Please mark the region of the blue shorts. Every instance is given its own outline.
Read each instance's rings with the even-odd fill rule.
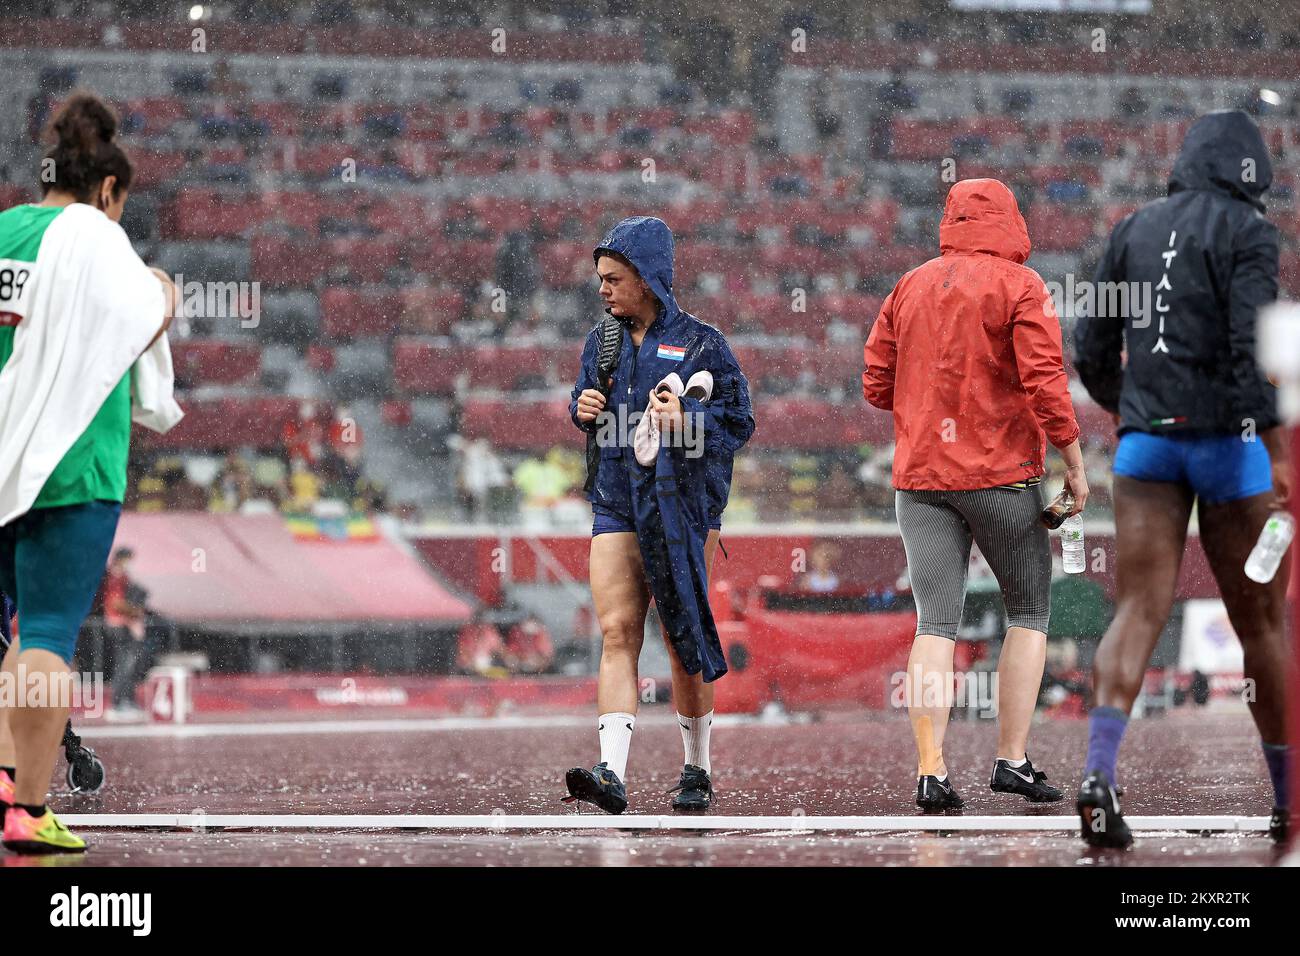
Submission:
[[[71,665],[79,631],[89,612],[103,576],[116,531],[122,504],[108,501],[93,501],[88,503],[31,510],[0,528],[0,590],[13,599],[18,612],[20,645],[23,651],[38,649],[53,652]]]
[[[605,533],[635,532],[635,526],[632,520],[605,507],[593,504],[593,522],[592,537]],[[709,526],[710,530],[720,530],[721,520],[719,516],[711,521]]]
[[[1271,458],[1262,440],[1246,441],[1236,434],[1212,435],[1185,433],[1153,434],[1129,430],[1120,438],[1114,461],[1114,473],[1143,481],[1178,483],[1189,487],[1206,503],[1224,503],[1262,494],[1272,489]]]

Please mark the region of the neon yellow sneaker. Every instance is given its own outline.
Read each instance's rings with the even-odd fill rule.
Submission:
[[[3,846],[16,853],[31,854],[75,853],[86,851],[86,843],[66,828],[48,808],[41,817],[33,817],[21,807],[12,806],[5,815],[3,834]]]

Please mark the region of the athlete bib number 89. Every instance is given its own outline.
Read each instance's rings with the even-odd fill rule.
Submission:
[[[3,267],[0,271],[0,302],[7,302],[16,300],[20,297],[29,276],[29,271],[25,269],[17,270]]]

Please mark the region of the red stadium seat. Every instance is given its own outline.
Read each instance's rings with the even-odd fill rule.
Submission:
[[[327,240],[321,243],[321,253],[325,258],[327,271],[332,277],[341,274],[346,275],[349,280],[363,282],[379,282],[386,278],[389,270],[397,265],[402,244],[399,238],[388,236],[371,237],[350,237]]]
[[[557,445],[578,446],[583,435],[575,428],[568,414],[567,403],[560,401],[539,402],[526,404],[506,399],[479,399],[466,402],[462,418],[462,434],[469,439],[486,438],[495,449],[544,452]]]
[[[178,449],[216,451],[247,446],[273,451],[281,446],[285,424],[297,419],[299,399],[287,396],[230,398],[185,402],[186,416],[173,428],[162,435],[143,429],[136,430],[136,439],[144,449]],[[327,418],[332,414],[330,404],[316,401],[318,412]]]
[[[161,218],[160,227],[165,238],[188,239],[209,239],[242,237],[252,231],[262,222],[264,207],[260,199],[223,194],[220,190],[186,188],[179,191]]]
[[[400,291],[401,311],[400,326],[403,332],[417,334],[446,334],[463,315],[466,301],[464,295],[456,290],[433,286],[409,286]]]
[[[299,108],[296,104],[287,102],[259,101],[251,104],[250,113],[253,118],[266,123],[272,136],[279,137],[298,136],[302,127]]]
[[[1300,295],[1300,250],[1292,249],[1282,249],[1279,257],[1280,285],[1293,298]]]
[[[582,281],[590,280],[594,273],[594,264],[591,254],[592,245],[576,242],[556,242],[544,244],[539,253],[539,260],[544,284],[552,288],[563,288],[574,284],[575,280]]]
[[[885,443],[893,440],[893,417],[859,402],[846,407],[810,399],[769,399],[758,403],[756,415],[761,415],[763,426],[756,431],[750,445],[756,448],[814,450],[840,448],[870,442]]]
[[[494,279],[497,242],[484,240],[456,241],[439,247],[443,255],[411,263],[415,273],[445,282],[475,284]]]
[[[316,371],[327,373],[331,372],[335,368],[336,360],[334,349],[328,346],[317,344],[310,344],[307,349],[306,360],[308,367]]]
[[[435,345],[425,341],[399,337],[395,342],[393,354],[393,372],[394,384],[399,391],[415,395],[452,395],[455,390],[457,377],[468,374],[464,359],[464,350],[454,347]]]
[[[402,313],[401,295],[395,290],[379,287],[364,288],[335,286],[321,292],[320,301],[322,332],[327,339],[342,340],[386,335],[398,331]]]
[[[6,209],[19,204],[39,201],[39,191],[35,188],[28,188],[18,185],[0,183],[0,210]]]
[[[399,428],[409,426],[412,420],[412,407],[411,402],[404,400],[384,400],[379,407],[382,420],[388,425]]]
[[[218,339],[177,339],[170,343],[177,378],[188,387],[203,385],[230,385],[255,380],[261,373],[261,349],[257,345],[236,343]]]
[[[139,118],[144,124],[141,132],[148,136],[157,136],[166,132],[176,123],[189,115],[184,103],[176,97],[146,97],[128,101],[120,112],[123,116],[132,115]]]
[[[747,111],[737,110],[724,110],[714,115],[689,119],[684,125],[685,130],[693,136],[700,135],[708,137],[716,147],[734,147],[746,145],[752,140],[755,124],[752,114]]]
[[[360,166],[369,154],[369,150],[359,149],[353,144],[326,142],[309,146],[303,145],[297,151],[294,169],[306,175],[321,178],[339,177],[344,169],[344,162],[350,160]]]
[[[325,275],[327,263],[321,252],[319,243],[314,240],[298,240],[280,236],[259,235],[253,238],[251,244],[251,269],[254,279],[272,286],[281,287],[310,286]]]
[[[1082,246],[1090,236],[1094,228],[1095,216],[1089,212],[1073,212],[1064,207],[1037,202],[1024,214],[1032,245],[1039,250],[1062,251],[1075,250]]]
[[[145,189],[170,185],[175,182],[187,165],[186,155],[180,151],[165,151],[138,149],[132,149],[131,158],[134,169],[132,189]]]
[[[891,124],[892,134],[892,156],[897,159],[910,160],[931,160],[951,156],[953,139],[957,131],[955,124],[903,119],[894,119]]]

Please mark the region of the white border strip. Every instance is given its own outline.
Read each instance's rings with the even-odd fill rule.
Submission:
[[[74,722],[74,728],[79,735],[90,740],[143,738],[200,738],[230,736],[267,736],[309,734],[432,732],[514,729],[591,728],[595,723],[594,716],[576,715],[519,715],[486,717],[386,718],[331,719],[294,721],[198,723],[180,725],[165,723],[117,724]],[[715,715],[713,727],[762,724],[773,726],[787,726],[792,721],[785,718],[772,719],[743,714]],[[644,725],[673,724],[673,720],[666,715],[638,721]]]
[[[813,831],[908,832],[1077,832],[1080,819],[1063,815],[949,816],[746,816],[608,815],[593,813],[546,814],[414,815],[392,814],[211,814],[195,812],[126,814],[106,813],[64,814],[61,818],[68,825],[96,829],[158,828],[200,830],[217,828],[314,830],[345,829],[388,829],[522,831],[545,830],[746,830],[797,833]],[[1263,832],[1268,829],[1267,817],[1227,816],[1170,816],[1130,816],[1125,819],[1133,831]]]

